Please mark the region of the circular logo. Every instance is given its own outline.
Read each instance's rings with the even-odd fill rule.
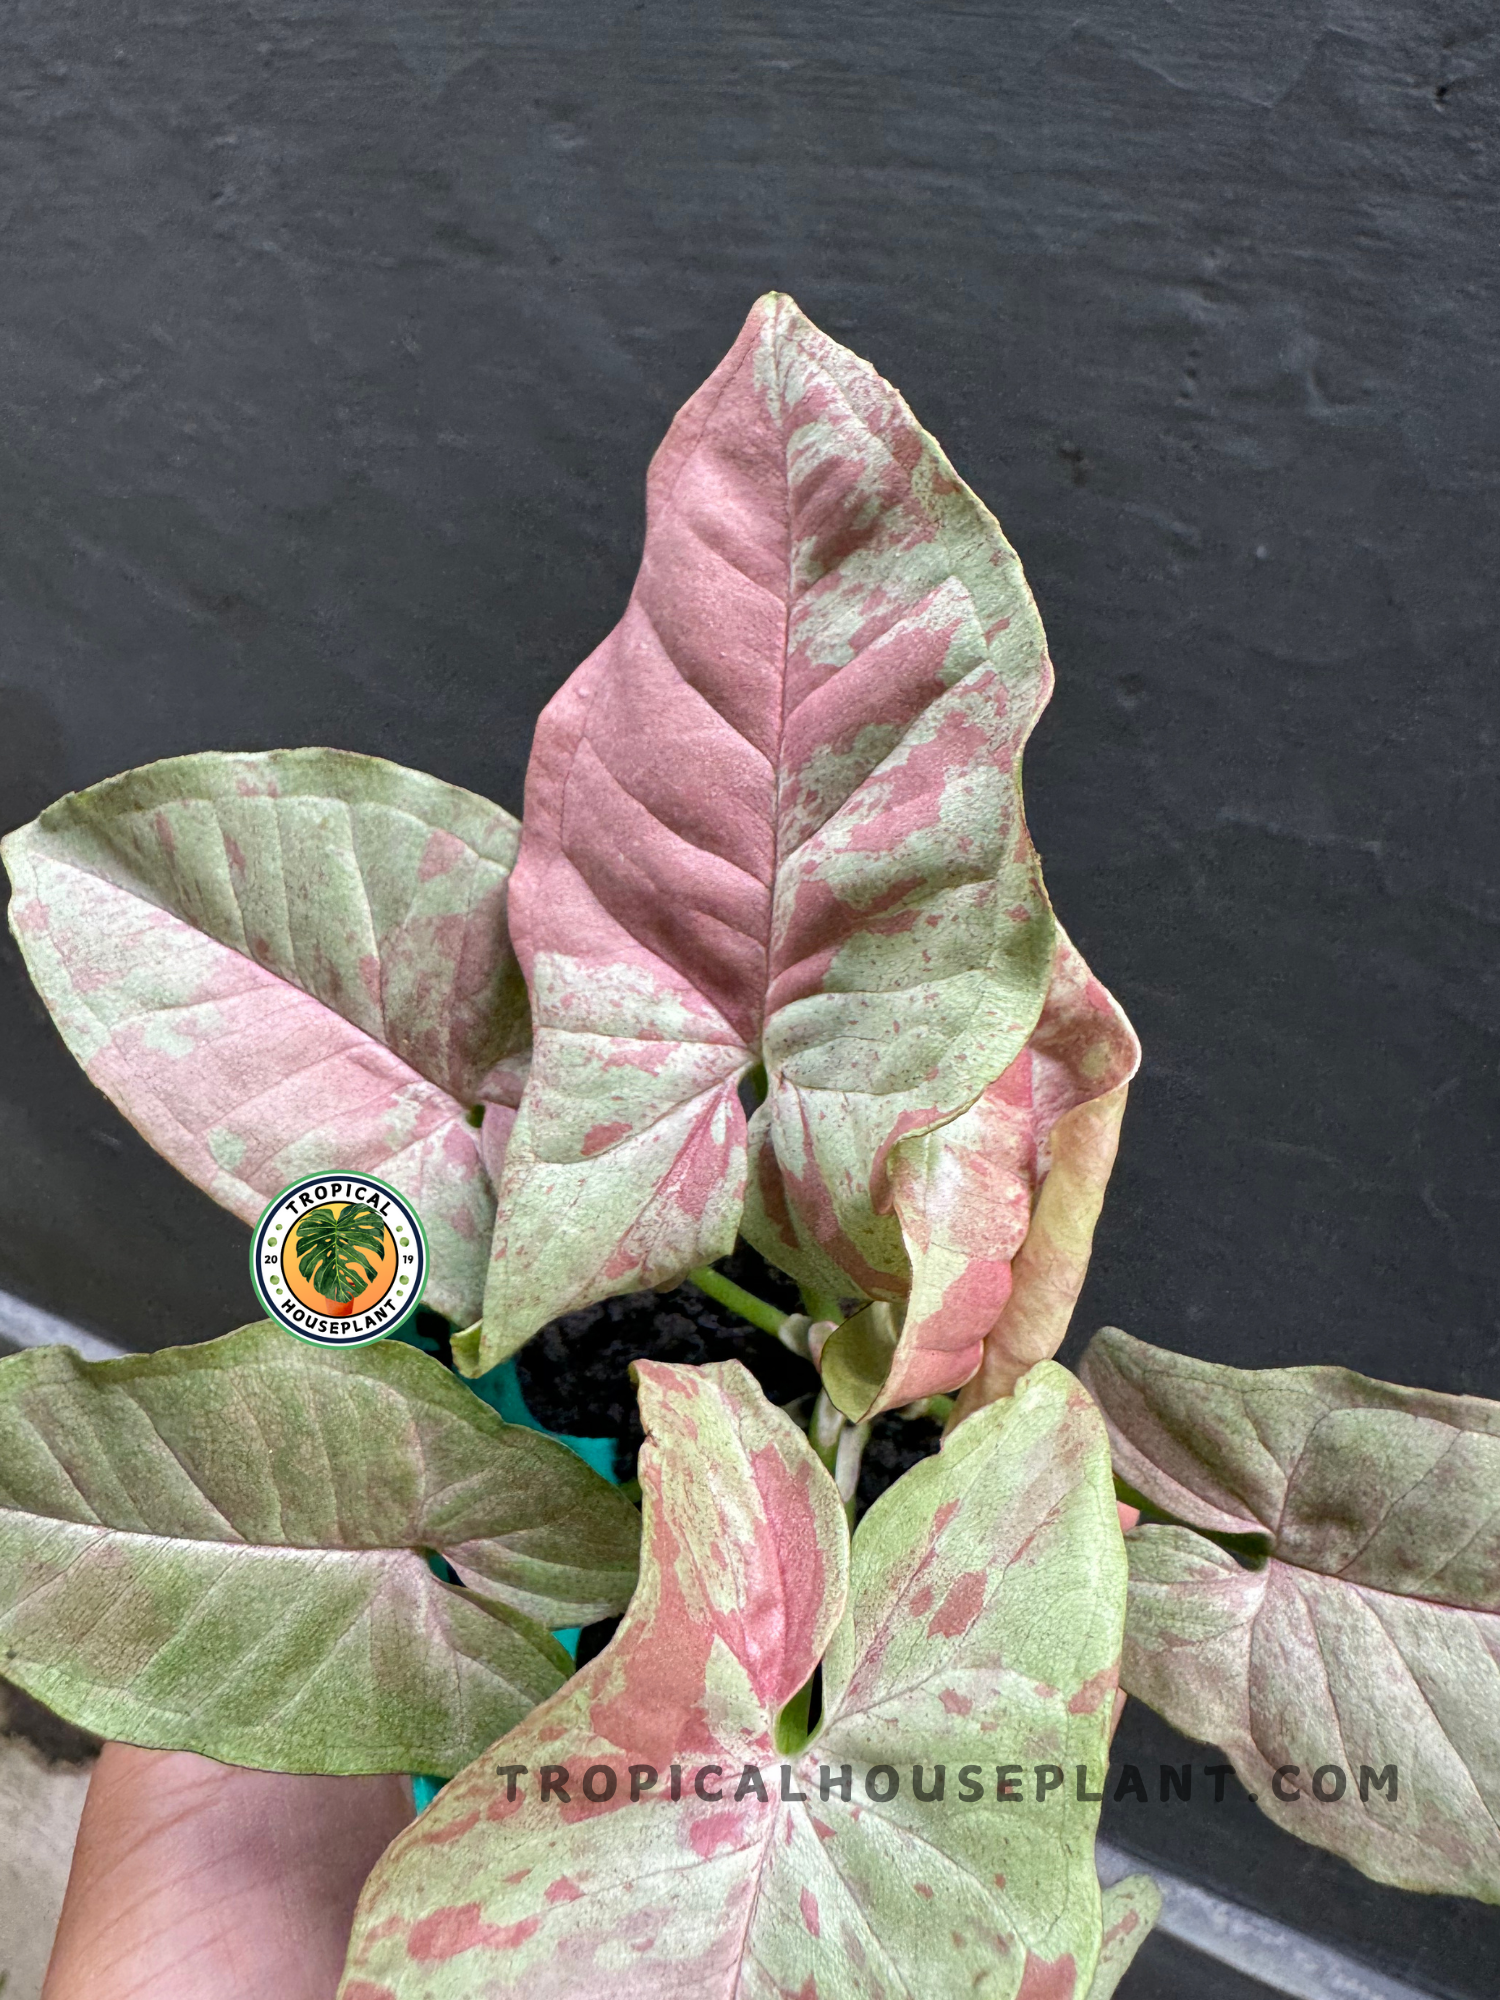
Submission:
[[[343,1347],[368,1343],[391,1333],[409,1317],[421,1299],[427,1273],[428,1247],[416,1210],[396,1190],[370,1176],[331,1172],[303,1177],[282,1190],[263,1213],[253,1235],[250,1261],[253,1286],[268,1315],[289,1333],[316,1345]]]

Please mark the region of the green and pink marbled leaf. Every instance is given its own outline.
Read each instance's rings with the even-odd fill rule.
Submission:
[[[266,1321],[204,1344],[91,1364],[58,1347],[0,1359],[0,1654],[6,1676],[76,1724],[117,1740],[289,1772],[455,1771],[563,1682],[572,1663],[546,1629],[602,1617],[626,1604],[635,1580],[640,1521],[624,1496],[557,1441],[502,1421],[438,1363],[397,1341],[335,1351],[296,1341]],[[440,1552],[466,1589],[438,1580],[425,1552]]]
[[[518,1096],[529,1034],[525,989],[506,934],[506,895],[520,830],[512,817],[470,793],[376,758],[316,749],[247,755],[201,754],[156,763],[64,798],[3,843],[14,890],[9,919],[33,979],[73,1055],[153,1146],[224,1206],[248,1221],[300,1173],[338,1167],[385,1177],[418,1205],[433,1254],[427,1301],[461,1323],[476,1317],[494,1218],[494,1187]]]
[[[1125,1568],[1102,1424],[1075,1381],[1050,1362],[955,1431],[942,1449],[880,1498],[850,1542],[837,1490],[803,1436],[735,1363],[697,1369],[640,1362],[644,1539],[638,1593],[609,1648],[452,1784],[377,1865],[357,1913],[342,2000],[487,2000],[597,1993],[662,2000],[882,2000],[986,1991],[999,2000],[1072,2000],[1113,1990],[1133,1935],[1149,1924],[1148,1897],[1104,1916],[1092,1853],[1098,1805],[1078,1797],[1078,1766],[1102,1789],[1123,1611]],[[815,1734],[787,1738],[783,1709],[822,1661],[823,1713]],[[879,1764],[900,1768],[907,1782],[894,1802],[868,1803],[863,1776]],[[921,1803],[912,1796],[911,1765],[946,1767],[942,1800]],[[851,1766],[851,1801],[820,1796],[819,1767]],[[569,1770],[569,1802],[541,1798],[540,1768]],[[996,1801],[999,1764],[1024,1766],[1023,1796]],[[1031,1781],[1037,1763],[1065,1770],[1067,1782],[1038,1800]],[[979,1803],[958,1798],[963,1766],[982,1781]],[[1090,1989],[1106,1928],[1112,1933],[1105,1973]],[[747,1765],[764,1772],[764,1800],[739,1775]]]

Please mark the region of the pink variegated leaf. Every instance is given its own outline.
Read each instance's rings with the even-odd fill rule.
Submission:
[[[507,1159],[479,1360],[489,1367],[557,1313],[610,1293],[672,1282],[732,1249],[737,1227],[794,1275],[838,1296],[904,1297],[912,1263],[890,1176],[901,1149],[965,1110],[1014,1061],[1038,1019],[1052,972],[1053,927],[1021,807],[1018,759],[1051,682],[1042,629],[1017,559],[998,526],[888,384],[776,294],[760,300],[730,354],[676,418],[650,469],[646,551],[625,617],[546,709],[535,738],[512,904],[513,935],[531,986],[537,1052]],[[747,1135],[737,1085],[763,1064],[768,1088]]]
[[[493,1218],[493,1184],[519,1097],[528,1032],[525,989],[507,938],[505,897],[520,830],[509,815],[468,792],[376,758],[316,749],[247,755],[203,754],[159,762],[66,797],[3,843],[15,891],[9,918],[33,979],[68,1045],[90,1076],[159,1151],[222,1204],[249,1221],[296,1175],[331,1167],[386,1177],[418,1205],[433,1253],[428,1302],[459,1321],[476,1316]]]
[[[1027,1369],[1058,1351],[1086,1272],[1093,1231],[1113,1158],[1127,1084],[1139,1062],[1139,1045],[1127,1019],[1059,927],[1053,977],[1041,1018],[1021,1054],[964,1114],[897,1149],[891,1177],[894,1205],[911,1253],[913,1277],[898,1344],[890,1357],[835,1334],[823,1349],[821,1367],[830,1395],[855,1420],[969,1383],[960,1413],[1010,1391]]]
[[[855,1536],[851,1570],[838,1492],[805,1440],[734,1363],[697,1370],[642,1363],[644,1545],[639,1589],[611,1647],[452,1784],[376,1866],[357,1911],[342,2000],[572,2000],[607,1993],[621,2000],[878,2000],[985,1992],[1000,2000],[1083,2000],[1094,1988],[1104,1923],[1092,1853],[1123,1619],[1125,1567],[1101,1422],[1076,1382],[1050,1363],[1028,1375],[1014,1397],[981,1412],[875,1505]],[[825,1648],[825,1717],[812,1741],[779,1712]],[[1129,1913],[1111,1905],[1111,1930],[1149,1924],[1149,1902],[1138,1896]],[[543,1788],[563,1772],[567,1798]]]
[[[1120,1477],[1168,1519],[1138,1525],[1129,1536],[1130,1580],[1123,1683],[1187,1736],[1220,1744],[1264,1813],[1298,1837],[1338,1853],[1375,1879],[1406,1888],[1500,1901],[1500,1404],[1475,1397],[1399,1387],[1331,1366],[1245,1371],[1153,1348],[1107,1327],[1091,1343],[1080,1370],[1105,1413]]]

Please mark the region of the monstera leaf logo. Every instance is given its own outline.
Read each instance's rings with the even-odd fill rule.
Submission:
[[[309,1210],[296,1225],[295,1246],[300,1273],[320,1296],[344,1310],[376,1278],[378,1263],[385,1251],[386,1226],[376,1211],[361,1203],[348,1203],[340,1209],[325,1205]]]

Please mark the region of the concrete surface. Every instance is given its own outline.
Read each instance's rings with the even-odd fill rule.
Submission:
[[[89,1780],[90,1761],[61,1761],[45,1753],[29,1735],[12,1732],[7,1712],[7,1691],[0,1685],[0,2000],[38,2000],[67,1882],[74,1842]],[[82,1745],[76,1740],[52,1741],[51,1748],[76,1758]]]

